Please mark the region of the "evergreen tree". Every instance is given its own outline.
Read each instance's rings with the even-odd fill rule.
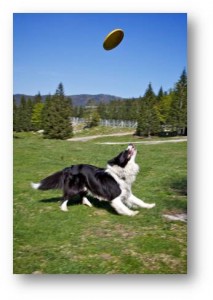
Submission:
[[[26,100],[24,96],[22,96],[21,99],[20,105],[19,105],[17,113],[18,113],[18,117],[19,131],[30,131],[31,129],[31,111]]]
[[[42,97],[39,91],[37,95],[35,95],[33,102],[34,105],[38,103],[41,103],[42,101]]]
[[[164,94],[161,98],[157,105],[156,106],[157,115],[161,125],[171,125],[170,122],[171,106],[173,95],[173,91],[169,91],[171,92],[168,94]]]
[[[19,110],[18,106],[17,106],[15,98],[13,96],[13,131],[19,132],[20,130],[21,132],[20,125]]]
[[[104,102],[100,102],[98,105],[97,109],[100,117],[102,119],[106,119],[106,104]]]
[[[92,127],[98,126],[100,121],[100,116],[97,110],[95,110],[91,113],[90,118],[89,125],[90,129]]]
[[[140,136],[142,135],[146,135],[151,138],[151,134],[153,134],[158,131],[159,122],[158,121],[156,107],[155,108],[156,101],[156,97],[154,93],[150,82],[148,86],[148,87],[142,99],[141,100],[141,109],[140,114],[138,118],[138,124],[136,132],[136,134]]]
[[[84,115],[83,117],[85,120],[86,126],[90,128],[93,127],[97,126],[99,125],[100,117],[98,110],[98,106],[96,105],[96,101],[91,99],[88,102],[86,107],[84,111]]]
[[[163,88],[161,87],[159,91],[157,96],[156,97],[157,102],[158,104],[161,100],[164,94],[163,92]]]
[[[41,115],[42,126],[43,130],[45,127],[48,132],[48,127],[50,115],[50,109],[51,105],[52,97],[51,95],[48,95],[45,99],[44,105],[42,110]]]
[[[74,107],[73,109],[72,98],[70,97],[65,97],[65,100],[67,104],[69,107],[70,118],[71,117],[73,116]]]
[[[33,108],[31,121],[32,125],[32,129],[36,131],[40,130],[41,128],[42,130],[42,112],[44,105],[43,103],[39,102],[37,102],[34,106]]]
[[[178,81],[175,85],[171,106],[170,121],[171,125],[176,129],[178,134],[184,134],[186,130],[187,126],[187,75],[185,70],[184,70],[181,75],[179,80]]]
[[[44,132],[44,137],[48,138],[59,139],[66,139],[72,137],[72,126],[70,118],[72,111],[72,104],[70,98],[65,97],[64,93],[64,89],[62,83],[60,83],[56,91],[55,95],[46,99],[44,109],[42,115],[42,120]]]
[[[26,104],[27,113],[28,117],[28,131],[33,130],[32,121],[31,123],[32,116],[33,106],[33,102],[31,98],[28,98]]]
[[[62,99],[64,98],[64,88],[62,83],[59,83],[58,88],[56,90],[55,95]]]
[[[74,108],[73,106],[73,111],[72,116],[74,117],[83,118],[84,112],[84,108],[81,106],[75,106]]]
[[[84,112],[84,107],[82,106],[80,106],[78,113],[78,117],[81,118],[83,118]]]
[[[19,125],[20,131],[25,131],[26,117],[26,100],[24,96],[22,96],[20,102],[18,109],[19,121]]]

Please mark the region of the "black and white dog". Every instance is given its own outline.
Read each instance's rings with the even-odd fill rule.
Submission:
[[[99,168],[95,166],[85,164],[73,165],[51,175],[42,180],[38,183],[33,183],[31,184],[34,189],[44,190],[55,189],[63,189],[63,199],[60,207],[62,211],[67,211],[67,201],[78,194],[81,198],[84,205],[93,206],[86,197],[87,194],[91,195],[96,198],[110,202],[111,206],[115,209],[118,214],[132,216],[136,215],[139,212],[130,209],[139,207],[146,208],[151,208],[155,206],[155,204],[149,204],[144,202],[133,195],[131,191],[131,187],[136,178],[136,176],[139,171],[139,167],[135,162],[137,151],[133,144],[129,144],[126,150],[125,150],[112,159],[108,161],[107,168]]]

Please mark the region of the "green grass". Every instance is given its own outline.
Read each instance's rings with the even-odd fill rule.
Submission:
[[[140,172],[133,186],[133,191],[136,196],[150,203],[156,202],[156,207],[150,210],[140,209],[140,213],[134,217],[120,216],[115,213],[106,202],[101,202],[91,199],[95,207],[90,208],[79,204],[78,201],[68,205],[69,211],[65,213],[59,210],[61,191],[36,191],[30,188],[30,181],[36,182],[54,172],[72,164],[83,163],[94,164],[101,167],[106,166],[106,161],[124,149],[124,145],[96,145],[96,143],[104,141],[131,141],[132,137],[101,138],[96,140],[85,142],[70,142],[44,139],[36,134],[23,134],[15,134],[14,143],[14,273],[30,274],[34,273],[51,274],[141,274],[183,274],[187,272],[187,223],[168,221],[162,217],[162,213],[177,212],[186,212],[187,207],[186,190],[186,142],[174,144],[146,145],[137,145],[138,153],[137,162],[140,166]]]
[[[76,126],[75,126],[74,130],[75,134],[75,137],[89,136],[94,135],[100,135],[118,133],[129,132],[131,133],[135,131],[135,129],[133,128],[124,128],[114,127],[98,126],[90,128],[87,128],[83,129],[85,125],[86,124],[80,124]]]

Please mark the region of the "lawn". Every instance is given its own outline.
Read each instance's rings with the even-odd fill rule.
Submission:
[[[137,141],[136,137],[129,136],[120,138],[116,137],[102,138],[86,142],[73,142],[43,139],[40,135],[29,133],[22,133],[14,135],[14,273],[19,274],[174,274],[187,274],[187,224],[180,221],[169,221],[162,216],[162,214],[187,212],[186,185],[186,158],[187,142],[172,144],[167,143],[155,145],[137,145],[138,152],[137,161],[140,167],[140,172],[133,186],[133,194],[147,202],[156,202],[156,207],[150,210],[140,209],[139,214],[134,217],[122,216],[116,214],[106,202],[100,202],[92,198],[93,208],[81,205],[77,199],[68,205],[69,212],[59,211],[60,191],[36,191],[30,188],[30,181],[36,182],[52,173],[72,164],[85,163],[93,164],[102,167],[106,166],[106,161],[114,156],[126,146],[122,145],[97,145],[97,143],[107,141]]]

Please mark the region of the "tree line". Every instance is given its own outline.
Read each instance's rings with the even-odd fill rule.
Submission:
[[[72,125],[70,121],[70,117],[72,116],[72,102],[71,98],[65,96],[64,92],[64,88],[62,83],[60,83],[54,95],[48,95],[45,100],[45,102],[42,102],[42,98],[40,94],[36,95],[32,101],[30,97],[26,100],[24,96],[21,97],[21,100],[19,105],[16,104],[15,99],[13,99],[13,129],[15,132],[28,131],[36,131],[43,130],[43,134],[45,138],[61,139],[65,139],[69,138],[73,136],[73,130]]]
[[[70,117],[76,117],[85,118],[87,127],[98,126],[100,119],[131,120],[137,121],[137,125],[136,134],[140,136],[149,136],[158,134],[165,135],[165,134],[180,135],[186,134],[187,130],[187,75],[184,69],[179,79],[175,84],[173,88],[168,91],[163,91],[162,86],[156,95],[150,82],[143,96],[136,98],[121,100],[114,100],[108,103],[96,103],[95,99],[90,99],[85,107],[79,106],[73,107],[71,98],[65,96],[63,85],[64,84],[60,83],[54,95],[48,95],[43,103],[40,93],[33,98],[26,99],[23,95],[18,106],[14,99],[13,120],[14,131],[36,131],[42,129],[44,130],[44,137],[64,139],[71,137],[73,134],[72,124],[70,122]]]

